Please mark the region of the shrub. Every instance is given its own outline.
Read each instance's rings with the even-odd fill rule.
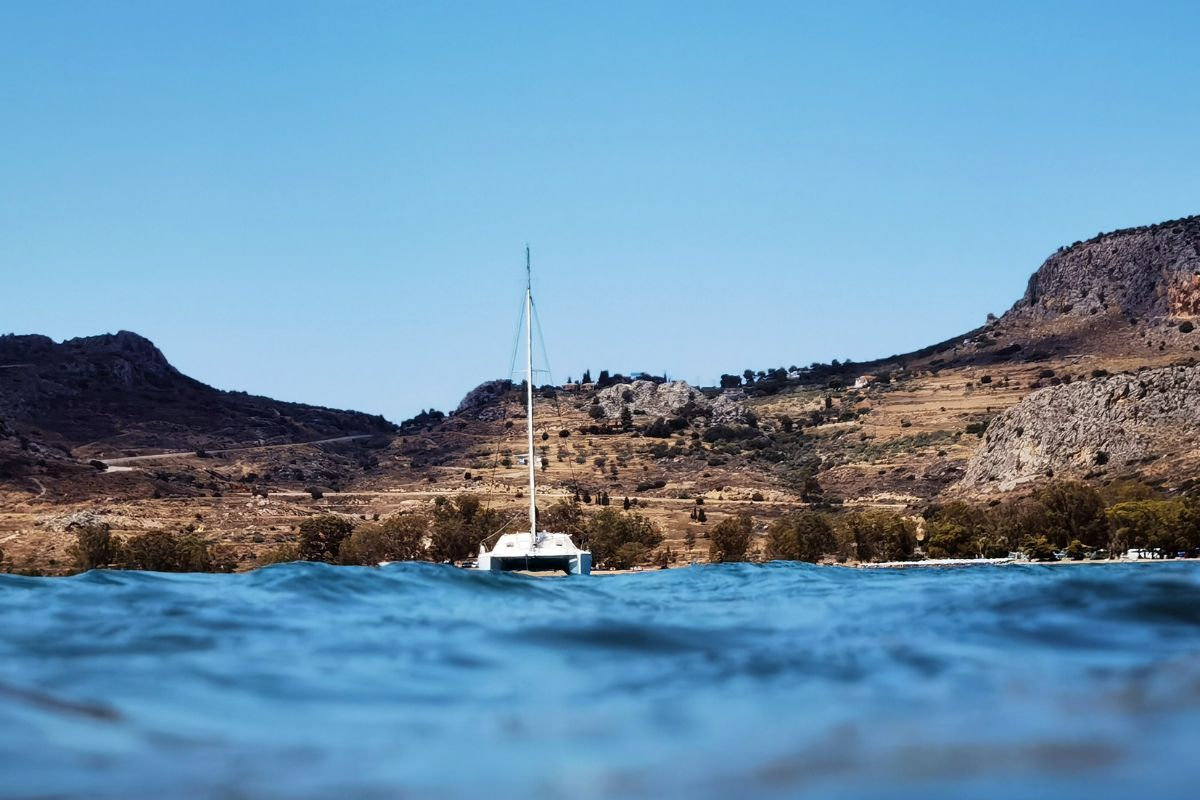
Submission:
[[[717,424],[709,427],[704,433],[702,438],[706,442],[711,443],[749,438],[757,435],[753,429],[746,427],[733,427],[722,424]]]
[[[313,500],[318,500],[322,499],[324,495],[322,489],[318,487],[312,486],[313,487],[308,487],[304,490],[308,492]]]
[[[710,536],[709,560],[714,563],[739,562],[747,560],[753,529],[752,518],[745,513],[735,517],[726,518],[714,527]]]
[[[1191,321],[1185,320],[1178,326],[1178,330],[1182,333],[1191,333],[1194,329],[1194,325]]]
[[[1021,544],[1021,552],[1025,554],[1031,561],[1048,562],[1057,560],[1055,553],[1055,548],[1045,536],[1030,536],[1023,540]]]
[[[165,529],[134,535],[124,542],[121,557],[122,566],[129,569],[164,572],[212,572],[214,565],[209,545],[200,537],[190,532],[176,533]]]
[[[1139,481],[1122,479],[1113,481],[1098,490],[1106,506],[1114,506],[1120,503],[1132,501],[1158,499],[1159,495],[1155,489]]]
[[[650,425],[646,427],[643,433],[645,436],[655,438],[669,438],[672,433],[672,428],[663,417],[657,417]]]
[[[300,560],[298,547],[293,544],[282,544],[277,547],[265,553],[258,558],[257,564],[260,568],[274,564],[294,562]]]
[[[323,515],[305,519],[300,525],[300,540],[298,553],[300,560],[311,561],[322,561],[332,563],[336,561],[342,541],[353,532],[354,525],[349,521],[335,515]]]
[[[93,524],[78,528],[75,532],[75,542],[68,547],[68,554],[76,567],[82,571],[109,567],[118,561],[120,556],[120,542],[112,536],[110,527],[106,524]]]

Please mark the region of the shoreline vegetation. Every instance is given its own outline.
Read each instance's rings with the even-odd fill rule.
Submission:
[[[637,511],[636,501],[591,510],[576,499],[561,499],[539,514],[539,529],[568,532],[592,551],[597,572],[625,572],[702,563],[790,561],[851,566],[953,566],[988,563],[1129,562],[1120,556],[1134,550],[1142,561],[1200,557],[1200,497],[1165,497],[1152,487],[1134,481],[1117,481],[1099,488],[1077,481],[1052,481],[1026,495],[978,503],[958,500],[932,506],[919,516],[883,509],[800,508],[768,522],[743,511],[710,524],[699,498],[682,543],[667,540],[659,526]],[[302,520],[293,539],[258,558],[253,568],[294,561],[373,566],[383,562],[410,561],[461,564],[474,558],[481,543],[511,526],[513,520],[470,493],[437,498],[430,509],[363,521],[329,513]],[[190,525],[179,530],[159,529],[121,537],[102,522],[75,527],[65,575],[100,568],[171,572],[235,572],[239,564],[229,545],[209,540]],[[40,575],[5,563],[0,551],[0,571]]]

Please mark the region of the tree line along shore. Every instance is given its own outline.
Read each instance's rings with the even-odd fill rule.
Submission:
[[[628,500],[614,508],[602,497],[593,508],[576,497],[557,501],[538,515],[540,529],[568,532],[592,552],[597,570],[676,566],[705,560],[716,563],[783,560],[819,563],[862,564],[947,559],[1003,558],[1016,554],[1033,561],[1102,559],[1136,549],[1152,557],[1175,558],[1200,556],[1200,496],[1162,496],[1155,488],[1133,481],[1117,481],[1100,488],[1076,481],[1053,481],[1024,496],[978,501],[957,500],[929,507],[919,517],[885,509],[802,508],[766,522],[740,512],[709,524],[702,499],[697,499],[682,541],[665,539],[661,529]],[[348,565],[374,565],[384,561],[424,561],[461,564],[478,554],[479,543],[525,522],[487,506],[474,494],[436,498],[428,510],[362,520],[327,513],[302,520],[295,538],[256,558],[254,567],[293,561],[309,561]],[[228,545],[196,531],[193,526],[121,535],[102,522],[75,527],[63,575],[100,568],[179,572],[231,572],[244,567]],[[25,574],[43,573],[6,562],[0,551],[0,570]]]

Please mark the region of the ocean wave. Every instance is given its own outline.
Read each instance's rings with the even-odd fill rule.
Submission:
[[[575,797],[752,796],[1010,797],[1051,796],[1180,796],[1191,764],[1183,735],[1200,721],[1200,573],[1196,564],[973,567],[954,569],[864,570],[783,563],[699,566],[638,574],[547,579],[405,563],[373,568],[288,563],[234,576],[95,571],[63,580],[0,575],[0,765],[9,795],[318,797],[360,795]]]

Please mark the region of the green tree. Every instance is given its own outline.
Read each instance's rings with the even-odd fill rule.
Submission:
[[[129,537],[122,548],[121,561],[124,568],[163,572],[214,572],[214,563],[209,544],[191,531],[175,532],[167,530],[155,530]]]
[[[929,558],[973,558],[983,554],[989,531],[989,521],[987,515],[979,508],[961,501],[954,501],[935,510],[926,526],[925,552]]]
[[[766,546],[766,558],[773,560],[805,561],[815,563],[826,555],[838,553],[838,539],[833,527],[825,516],[815,512],[801,511],[776,520],[769,528]]]
[[[1089,547],[1098,548],[1106,546],[1108,542],[1109,528],[1105,513],[1104,503],[1096,489],[1086,484],[1072,481],[1056,481],[1041,488],[1036,496],[1046,509],[1045,528],[1039,532],[1059,548],[1067,546],[1070,541],[1077,539]]]
[[[580,503],[573,499],[562,499],[551,505],[545,513],[538,512],[539,527],[544,530],[550,531],[572,533],[580,533],[586,535],[584,513]]]
[[[386,561],[411,561],[427,559],[428,553],[425,542],[429,528],[429,519],[422,514],[406,513],[392,516],[380,522],[360,526],[341,542],[340,561],[347,564],[373,565]]]
[[[1004,501],[988,511],[984,552],[990,556],[1004,556],[1012,552],[1020,551],[1022,543],[1028,537],[1041,535],[1047,528],[1047,508],[1035,498],[1026,497]]]
[[[447,502],[438,503],[435,508],[430,534],[429,557],[436,561],[458,561],[474,556],[478,551],[481,542],[501,527],[503,523],[498,512],[483,509],[479,496],[464,493]]]
[[[120,542],[112,534],[109,525],[101,523],[79,527],[75,532],[75,540],[68,548],[68,554],[77,568],[82,571],[109,567],[118,562],[120,558]]]
[[[352,522],[334,515],[321,515],[305,519],[300,525],[300,540],[298,553],[300,560],[311,561],[336,562],[340,547],[343,541],[355,529]]]
[[[588,519],[586,527],[586,544],[590,547],[595,563],[599,566],[612,566],[611,560],[625,561],[633,549],[626,549],[622,555],[618,555],[618,551],[624,545],[632,543],[640,545],[647,554],[662,542],[662,536],[654,525],[642,515],[618,511],[610,507],[604,507]]]
[[[618,547],[606,560],[606,566],[616,569],[625,569],[645,563],[650,559],[651,553],[649,549],[639,542],[626,542]]]
[[[1111,529],[1110,549],[1114,552],[1123,552],[1129,549],[1145,549],[1156,550],[1170,556],[1180,551],[1188,552],[1200,547],[1200,501],[1175,498],[1167,500],[1143,500],[1120,503],[1108,509],[1106,513]]]
[[[897,514],[880,509],[870,509],[849,515],[846,525],[852,536],[855,555],[859,561],[904,561],[912,558],[917,544],[915,523]]]
[[[710,537],[709,560],[714,563],[738,562],[747,561],[753,533],[753,521],[749,514],[741,514],[723,520],[713,528]]]

